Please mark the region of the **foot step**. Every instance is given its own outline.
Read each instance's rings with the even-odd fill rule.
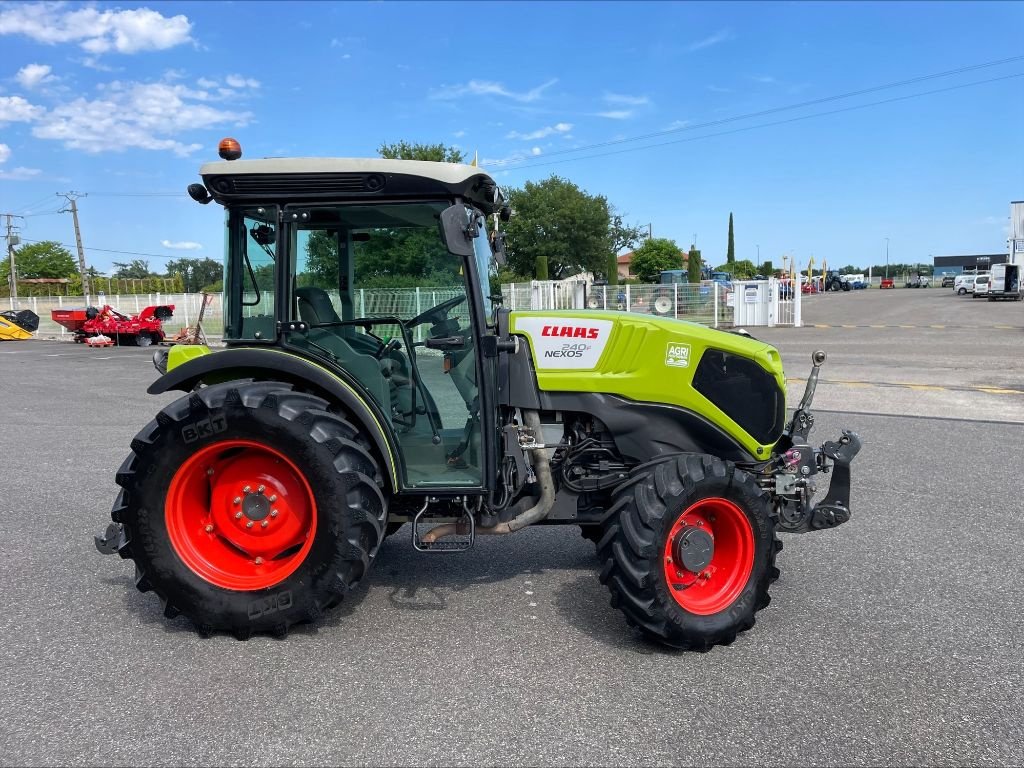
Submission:
[[[429,506],[428,502],[415,516],[412,523],[412,544],[417,551],[431,553],[455,553],[469,550],[473,546],[475,539],[475,524],[473,516],[464,505],[464,512],[454,525],[456,531],[440,540],[434,541],[425,541],[423,537],[439,526],[430,524],[429,519],[425,521],[420,521]],[[451,524],[440,524],[446,528]]]

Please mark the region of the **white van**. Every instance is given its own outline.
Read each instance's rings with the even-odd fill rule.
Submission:
[[[974,287],[974,283],[977,277],[977,274],[966,274],[957,276],[954,282],[954,291],[959,295],[964,295],[968,293],[973,293]]]
[[[991,274],[983,274],[977,276],[974,282],[972,294],[972,298],[983,297],[988,294],[991,282]]]
[[[1018,301],[1024,300],[1024,283],[1021,279],[1022,265],[1018,264],[997,264],[992,267],[990,284],[988,294],[988,300],[1007,299]]]

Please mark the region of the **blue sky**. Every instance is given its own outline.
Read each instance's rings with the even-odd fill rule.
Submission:
[[[693,126],[1023,54],[1024,3],[978,3],[304,3],[0,4],[0,212],[23,212],[23,238],[75,241],[70,216],[58,213],[57,191],[88,192],[79,205],[85,247],[141,252],[158,272],[166,258],[222,255],[221,213],[191,202],[182,193],[225,135],[238,137],[247,156],[373,156],[380,142],[402,140],[457,144],[509,186],[557,174],[606,197],[626,218],[686,247],[694,238],[712,263],[724,261],[728,214],[734,212],[738,258],[795,260],[864,265],[884,261],[886,236],[892,261],[927,261],[929,254],[1004,252],[1009,201],[1024,199],[1024,76],[768,127],[765,123],[1024,72],[1024,59],[855,97],[706,128]],[[102,271],[134,257],[87,249],[88,262]],[[576,152],[567,151],[663,131],[675,133]]]

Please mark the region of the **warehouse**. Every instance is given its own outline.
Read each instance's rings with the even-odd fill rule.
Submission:
[[[992,265],[1005,263],[1009,260],[1007,254],[997,254],[935,256],[933,263],[933,274],[937,275],[948,274],[958,275],[965,272],[970,273],[981,271],[982,272],[988,271]]]

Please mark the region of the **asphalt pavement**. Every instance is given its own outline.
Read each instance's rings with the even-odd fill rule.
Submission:
[[[146,349],[89,350],[68,343],[25,342],[0,345],[0,577],[7,586],[0,628],[4,684],[0,690],[0,763],[23,765],[389,764],[648,765],[1019,765],[1024,763],[1024,617],[1024,484],[1020,449],[1024,426],[989,417],[1000,409],[1022,422],[1023,306],[978,304],[969,310],[981,330],[941,333],[942,312],[954,312],[938,291],[897,291],[815,297],[804,306],[810,328],[754,330],[781,348],[790,377],[804,377],[812,347],[831,352],[822,377],[864,384],[820,384],[816,440],[834,437],[842,426],[858,430],[865,445],[854,465],[853,521],[834,531],[786,539],[771,604],[733,645],[703,654],[668,651],[640,639],[609,604],[592,548],[573,528],[531,529],[507,538],[482,538],[475,549],[458,557],[417,555],[404,530],[386,542],[367,584],[319,627],[297,627],[286,640],[199,638],[183,619],[165,620],[153,595],[135,591],[130,563],[95,553],[90,536],[106,524],[115,491],[113,477],[135,433],[169,397],[150,397],[143,391],[155,375]],[[814,328],[867,311],[875,319],[886,309],[915,316],[914,328]],[[914,391],[883,383],[967,388]],[[948,399],[923,408],[920,396],[930,393]],[[991,384],[1001,395],[970,389]],[[932,358],[941,349],[950,366]]]

